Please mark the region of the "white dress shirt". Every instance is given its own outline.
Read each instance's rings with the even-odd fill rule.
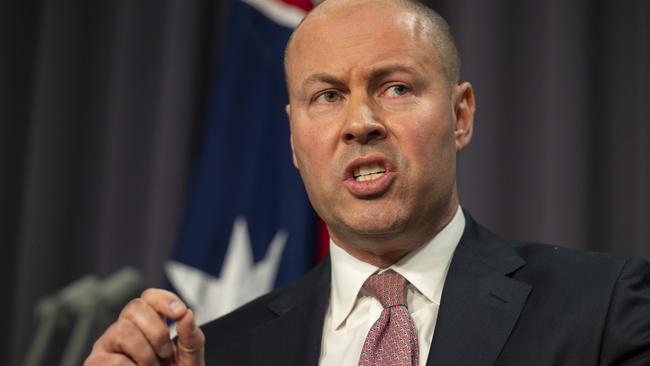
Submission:
[[[383,308],[379,301],[366,293],[362,286],[366,279],[380,269],[376,266],[363,262],[350,255],[330,240],[331,274],[331,287],[329,307],[325,316],[319,366],[338,366],[357,365],[366,336],[373,323],[378,319]],[[405,277],[410,282],[407,286],[407,306],[417,328],[419,351],[419,364],[425,366],[431,344],[438,313],[443,286],[453,254],[465,228],[465,218],[459,206],[455,215],[448,225],[435,236],[431,241],[410,253],[385,270],[391,269]]]

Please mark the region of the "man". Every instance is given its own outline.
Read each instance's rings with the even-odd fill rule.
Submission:
[[[149,290],[126,306],[119,318],[96,343],[85,365],[215,365],[219,364],[286,365],[418,364],[423,365],[650,365],[650,268],[644,261],[619,259],[597,254],[582,254],[549,246],[502,240],[485,230],[460,210],[455,179],[457,153],[471,141],[475,103],[471,84],[459,81],[459,58],[445,22],[434,12],[410,0],[329,0],[311,12],[291,37],[285,60],[290,103],[287,107],[290,122],[294,165],[299,170],[313,206],[327,224],[331,237],[330,258],[295,284],[262,297],[224,317],[199,328],[194,324],[193,314],[174,294],[161,290]],[[164,318],[177,321],[178,340],[172,344]]]

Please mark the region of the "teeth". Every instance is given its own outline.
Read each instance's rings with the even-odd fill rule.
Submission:
[[[373,164],[367,165],[356,168],[353,175],[354,175],[355,180],[362,182],[362,181],[366,181],[378,178],[385,174],[385,169],[383,165],[379,163],[375,163]]]
[[[360,182],[367,181],[371,180],[376,179],[384,175],[384,172],[379,172],[381,173],[374,173],[366,175],[363,175],[356,178],[356,181]]]

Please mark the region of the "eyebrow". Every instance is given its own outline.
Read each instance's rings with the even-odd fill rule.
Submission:
[[[382,66],[372,70],[365,79],[370,81],[379,80],[395,73],[402,72],[413,75],[420,75],[420,73],[414,66],[401,64],[392,64],[390,65]],[[327,73],[314,73],[305,79],[302,83],[299,94],[304,95],[309,84],[321,83],[329,84],[342,87],[346,84],[343,80]]]
[[[306,78],[302,83],[301,88],[301,92],[304,93],[307,88],[310,84],[319,83],[325,83],[335,85],[344,85],[344,81],[330,74],[326,73],[315,73]]]
[[[421,74],[414,66],[401,64],[392,64],[377,68],[371,71],[367,79],[370,80],[375,80],[382,79],[392,74],[396,73],[401,72],[413,75],[419,75]]]

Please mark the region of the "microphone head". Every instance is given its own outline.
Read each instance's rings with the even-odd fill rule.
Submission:
[[[104,306],[111,308],[121,306],[130,299],[137,296],[144,288],[144,280],[142,274],[132,267],[125,267],[106,278],[102,281],[98,288],[97,294],[99,303]]]

